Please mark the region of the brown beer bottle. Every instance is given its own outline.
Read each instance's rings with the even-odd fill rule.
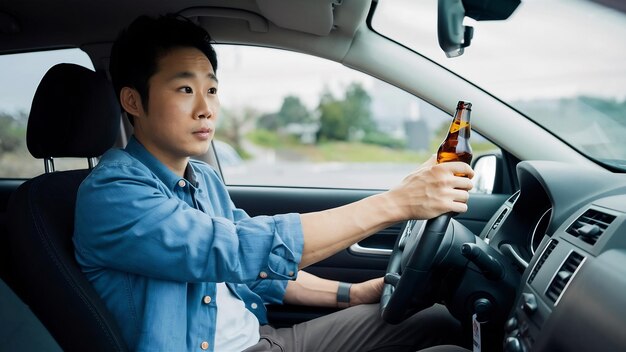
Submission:
[[[456,112],[448,132],[447,136],[440,146],[437,152],[437,163],[442,163],[452,161],[461,161],[469,164],[472,159],[472,149],[469,143],[471,126],[470,121],[471,108],[472,104],[469,102],[463,101],[459,101],[457,105]]]

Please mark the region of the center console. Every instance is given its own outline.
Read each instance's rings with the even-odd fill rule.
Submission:
[[[626,351],[626,345],[626,250],[626,196],[615,196],[597,200],[572,216],[551,237],[545,236],[523,276],[524,285],[516,300],[513,312],[505,324],[504,350],[510,352],[541,351]]]

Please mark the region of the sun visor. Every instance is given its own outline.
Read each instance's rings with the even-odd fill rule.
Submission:
[[[321,36],[325,36],[329,34],[333,27],[334,19],[333,11],[335,7],[341,4],[342,0],[321,0],[317,1],[305,0],[255,0],[259,7],[261,14],[275,25],[282,28],[289,29]]]

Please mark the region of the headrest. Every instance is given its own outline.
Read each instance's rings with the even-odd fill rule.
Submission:
[[[114,145],[120,129],[120,108],[111,85],[104,77],[95,72],[81,66],[73,64],[59,64],[49,69],[41,81],[34,96],[27,127],[27,145],[30,152],[35,158],[64,157],[88,158],[101,156],[104,152]]]

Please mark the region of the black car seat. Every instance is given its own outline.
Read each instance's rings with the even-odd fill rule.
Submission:
[[[13,194],[9,203],[7,217],[12,285],[13,290],[31,309],[65,351],[123,351],[127,350],[116,322],[81,271],[75,260],[72,240],[77,189],[95,163],[96,158],[114,145],[120,129],[120,109],[111,86],[103,75],[74,64],[59,64],[49,70],[40,83],[34,97],[27,127],[27,147],[34,157],[44,159],[46,173],[25,182]],[[54,159],[63,157],[85,158],[89,160],[89,169],[54,172]],[[106,209],[93,209],[93,211],[106,211]]]
[[[61,352],[63,351],[58,344],[52,337],[48,331],[27,306],[20,299],[2,279],[0,282],[0,351],[19,351],[23,352],[32,351]]]

